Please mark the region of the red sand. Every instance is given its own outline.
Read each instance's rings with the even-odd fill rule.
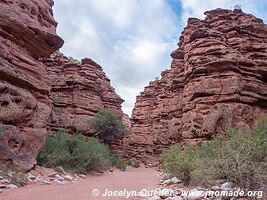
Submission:
[[[80,181],[75,183],[70,183],[63,185],[44,185],[28,186],[14,190],[7,190],[3,191],[0,195],[0,200],[114,200],[125,200],[127,197],[106,197],[100,196],[95,197],[91,194],[93,189],[98,189],[100,192],[100,194],[104,193],[106,189],[113,191],[117,190],[122,191],[125,189],[133,191],[139,191],[143,189],[147,189],[150,190],[155,188],[159,180],[159,176],[160,172],[152,169],[140,168],[129,168],[126,172],[118,171],[110,172],[100,176],[91,176],[86,179]],[[143,198],[137,197],[131,197],[130,200],[138,200]]]

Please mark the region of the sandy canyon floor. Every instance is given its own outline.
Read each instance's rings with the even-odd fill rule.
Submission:
[[[88,178],[81,180],[77,182],[63,185],[31,185],[21,188],[14,190],[7,190],[0,195],[0,200],[68,200],[123,200],[127,197],[114,197],[101,196],[106,193],[106,190],[111,191],[140,191],[143,189],[151,190],[155,188],[160,178],[160,172],[152,169],[144,168],[130,168],[126,171],[120,171],[116,170],[99,176],[88,176]],[[135,200],[142,199],[141,197],[130,197],[129,200]],[[92,194],[93,190],[95,193],[99,192],[99,196],[93,196]]]

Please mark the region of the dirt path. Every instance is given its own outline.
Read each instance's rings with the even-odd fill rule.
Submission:
[[[107,188],[110,191],[124,191],[125,189],[129,191],[140,191],[143,189],[149,190],[154,189],[159,180],[159,176],[160,172],[152,169],[140,168],[129,168],[126,172],[118,171],[110,172],[104,175],[98,176],[91,176],[86,179],[80,181],[75,183],[70,183],[63,185],[43,185],[29,186],[21,188],[14,190],[6,190],[0,194],[0,200],[114,200],[125,200],[127,197],[105,197],[101,195],[104,194]],[[99,196],[95,197],[92,195],[92,191],[96,188],[99,192]],[[137,197],[131,197],[130,200],[138,200],[143,198]]]

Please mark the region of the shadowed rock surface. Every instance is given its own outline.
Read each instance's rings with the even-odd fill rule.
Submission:
[[[0,123],[6,125],[1,125],[2,133],[0,139],[0,160],[9,160],[21,167],[28,169],[32,167],[36,162],[35,158],[39,150],[43,145],[46,133],[46,124],[51,115],[52,103],[49,98],[49,94],[51,86],[50,79],[45,69],[45,66],[36,59],[41,57],[48,56],[63,45],[63,41],[60,37],[56,35],[56,28],[57,24],[53,17],[52,8],[53,0],[31,1],[25,0],[21,1],[9,0],[2,0],[0,3]]]
[[[205,12],[206,18],[202,20],[191,17],[179,40],[179,48],[171,53],[172,61],[170,69],[161,73],[162,79],[151,82],[137,98],[132,117],[132,134],[122,142],[124,154],[128,157],[134,157],[146,163],[154,162],[155,155],[160,153],[166,147],[179,142],[183,144],[194,144],[209,139],[214,135],[230,128],[249,130],[253,127],[258,116],[267,112],[267,26],[259,19],[238,9],[234,10],[217,9]]]

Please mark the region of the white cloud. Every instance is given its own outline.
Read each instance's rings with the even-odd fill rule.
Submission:
[[[124,112],[128,114],[129,113],[131,114],[133,106],[135,103],[136,98],[135,98],[140,92],[141,91],[143,90],[143,86],[137,87],[139,86],[132,87],[134,86],[122,86],[116,91],[119,93],[123,96],[128,97],[126,96],[130,97],[134,97],[132,98],[127,99],[123,105],[124,107]]]
[[[194,17],[202,19],[205,17],[204,13],[205,11],[214,9],[218,8],[233,9],[235,5],[241,5],[243,11],[254,15],[265,20],[266,22],[267,18],[266,9],[267,5],[267,1],[265,0],[253,1],[255,0],[200,0],[181,0],[183,10],[182,17],[184,24],[186,24],[187,19],[190,17]]]
[[[65,41],[64,47],[60,50],[65,54],[76,58],[90,57],[102,66],[110,79],[117,92],[126,101],[123,105],[123,110],[130,115],[134,104],[136,95],[143,90],[144,87],[170,65],[171,59],[169,55],[171,51],[175,49],[181,30],[186,25],[187,17],[192,17],[203,18],[205,10],[210,10],[219,7],[232,9],[235,4],[241,4],[244,11],[255,15],[267,21],[267,0],[259,0],[256,2],[252,0],[78,0],[74,1],[56,0],[54,9],[55,17],[59,23],[58,28],[58,33]],[[175,14],[174,10],[182,12]]]
[[[170,65],[170,53],[176,46],[178,35],[177,17],[165,0],[148,0],[144,1],[136,0],[127,0],[123,1],[119,0],[80,0],[74,1],[56,0],[54,9],[55,17],[59,23],[58,28],[58,33],[65,41],[64,47],[60,50],[69,56],[75,57],[80,59],[84,57],[90,57],[102,66],[110,79],[117,92],[126,101],[123,105],[123,110],[130,115],[135,102],[135,98],[154,77],[159,76],[160,72]]]

